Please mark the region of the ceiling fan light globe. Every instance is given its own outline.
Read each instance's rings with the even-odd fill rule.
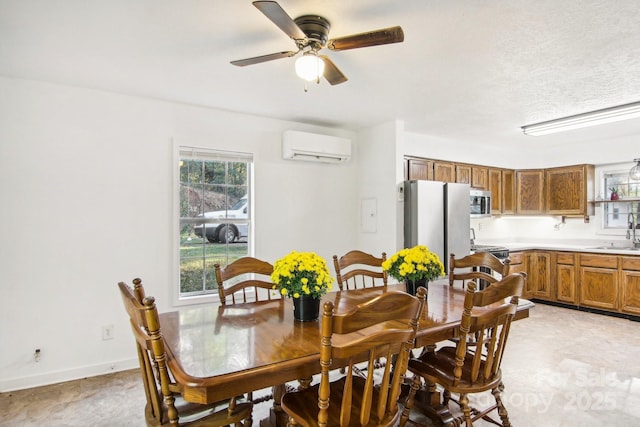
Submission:
[[[297,59],[295,63],[295,67],[296,73],[299,77],[307,81],[312,81],[317,80],[319,76],[323,75],[325,65],[323,60],[318,57],[312,54],[305,54]]]

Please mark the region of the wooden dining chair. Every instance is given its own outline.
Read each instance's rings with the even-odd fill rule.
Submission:
[[[222,268],[219,263],[214,264],[215,273],[218,286],[219,297],[221,305],[226,306],[228,301],[232,304],[242,304],[255,301],[265,301],[275,299],[281,299],[280,294],[274,291],[270,277],[273,272],[273,265],[265,261],[252,257],[242,257]],[[251,401],[255,404],[272,399],[273,394],[266,394],[258,399],[254,399],[254,392],[247,393],[247,399]]]
[[[386,253],[382,252],[381,257],[376,257],[370,254],[357,250],[353,250],[338,258],[336,254],[333,257],[336,280],[340,290],[356,289],[361,288],[379,286],[387,286],[387,272],[382,269],[381,265],[386,259]]]
[[[477,252],[472,254],[456,259],[454,253],[450,254],[450,264],[449,283],[452,287],[455,281],[461,281],[463,290],[464,289],[466,281],[473,280],[481,289],[505,277],[509,274],[510,262],[509,258],[503,261],[489,252]],[[499,277],[494,276],[497,273]]]
[[[179,386],[174,381],[168,364],[154,297],[146,297],[140,279],[134,279],[134,290],[121,281],[118,285],[125,308],[129,315],[137,350],[147,403],[145,407],[145,418],[148,426],[187,426],[191,427],[210,426],[220,427],[230,425],[248,427],[252,425],[252,402],[237,402],[235,398],[230,400],[207,405],[186,402],[181,396]]]
[[[502,426],[510,426],[507,411],[501,399],[500,392],[504,388],[500,366],[504,355],[511,323],[525,285],[526,273],[513,273],[483,290],[476,291],[476,285],[473,281],[467,285],[461,322],[457,332],[460,337],[455,347],[446,346],[434,351],[424,353],[417,359],[409,360],[408,369],[414,376],[409,394],[406,398],[400,426],[404,426],[408,419],[414,404],[414,399],[423,378],[427,384],[439,384],[444,390],[442,404],[448,406],[451,399],[461,407],[462,414],[455,418],[455,425],[472,426],[475,421],[483,419]],[[468,394],[489,391],[493,394],[495,404],[481,411],[470,407]],[[474,349],[469,350],[466,337],[472,334],[476,336],[477,342]],[[502,424],[487,415],[496,409]],[[459,399],[455,400],[451,398],[451,393],[459,394]]]
[[[410,352],[413,347],[419,320],[425,301],[426,289],[420,288],[416,297],[397,291],[390,291],[362,303],[346,313],[334,313],[334,305],[331,301],[324,303],[321,327],[320,382],[310,388],[286,393],[282,399],[281,406],[289,418],[288,426],[389,426],[396,425],[400,416],[398,399]],[[372,372],[375,359],[382,356],[388,359],[396,357],[392,373],[391,363],[387,365],[380,379],[374,381],[373,374],[365,377],[355,374],[354,365],[367,359],[368,372]],[[340,366],[347,366],[346,374],[330,383],[329,372]]]
[[[243,303],[253,301],[280,299],[280,294],[273,291],[270,277],[273,272],[273,265],[267,262],[251,257],[242,257],[223,268],[217,262],[214,266],[220,300],[221,304],[226,305],[229,299],[231,304]]]

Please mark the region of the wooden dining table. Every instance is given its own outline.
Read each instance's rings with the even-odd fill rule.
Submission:
[[[202,305],[160,314],[160,321],[168,358],[168,364],[185,400],[198,403],[209,403],[241,395],[248,392],[281,385],[304,378],[309,378],[320,372],[320,321],[302,322],[293,319],[293,303],[289,298],[232,305]],[[420,322],[416,343],[416,347],[432,345],[455,336],[463,312],[464,290],[458,287],[451,287],[445,279],[429,283],[426,308]],[[387,286],[327,293],[322,302],[333,301],[336,313],[343,312],[384,292],[405,291],[404,283]],[[515,318],[519,319],[527,317],[534,304],[521,298]]]

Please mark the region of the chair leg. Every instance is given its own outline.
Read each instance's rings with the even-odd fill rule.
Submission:
[[[460,398],[459,400],[463,413],[466,427],[473,427],[471,416],[471,410],[469,406],[469,402],[468,398],[466,394],[460,394]]]
[[[504,388],[503,384],[501,382],[496,388],[491,391],[495,399],[497,405],[498,413],[502,421],[504,427],[512,427],[508,418],[508,413],[502,401],[500,394],[500,390]]]
[[[251,412],[248,419],[246,420],[246,424],[244,424],[242,425],[252,426],[253,422],[252,415],[252,410]],[[253,403],[253,392],[249,392],[248,394],[247,392],[247,401]],[[234,407],[235,405],[235,398],[234,400]]]
[[[451,394],[449,390],[445,388],[443,392],[442,403],[444,406],[448,406],[451,396]]]
[[[179,418],[178,417],[178,412],[174,404],[175,400],[174,396],[170,394],[164,397],[164,402],[167,409],[167,414],[169,421],[170,425],[174,425],[177,426]]]
[[[298,389],[299,390],[303,390],[308,389],[311,385],[313,378],[311,377],[307,377],[309,378],[302,378],[298,379],[298,384],[299,382]]]
[[[252,410],[249,414],[248,418],[239,421],[233,424],[237,427],[252,426],[253,422],[252,415]],[[227,410],[228,416],[232,416],[236,409],[237,403],[237,401],[235,397],[231,399],[230,398]]]
[[[404,406],[400,420],[399,426],[404,427],[409,418],[410,413],[414,403],[414,399],[417,392],[420,387],[421,383],[420,377],[415,374],[411,383],[410,390],[405,400]]]

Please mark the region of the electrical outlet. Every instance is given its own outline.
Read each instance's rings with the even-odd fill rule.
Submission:
[[[104,325],[102,328],[102,339],[105,340],[109,340],[114,338],[114,326],[115,325],[112,324],[108,325]]]
[[[36,363],[40,361],[41,357],[41,351],[38,347],[38,349],[35,349],[34,354],[34,360]]]

